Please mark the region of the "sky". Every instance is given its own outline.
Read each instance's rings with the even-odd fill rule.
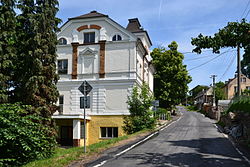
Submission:
[[[191,45],[191,38],[195,38],[201,33],[204,35],[212,35],[222,28],[226,26],[228,22],[240,21],[243,17],[250,21],[250,0],[59,0],[59,11],[57,15],[64,23],[68,20],[66,19],[88,13],[91,11],[96,10],[97,12],[105,14],[124,27],[126,27],[130,18],[138,18],[143,28],[147,30],[153,44],[153,45],[150,49],[152,50],[157,47],[162,46],[167,47],[172,41],[176,41],[179,44],[178,51],[184,53],[184,59],[183,64],[187,65],[187,69],[192,78],[192,82],[188,85],[190,90],[197,85],[209,85],[212,83],[211,74],[217,75],[216,82],[220,81],[224,81],[234,77],[237,66],[236,65],[236,55],[237,53],[235,48],[226,48],[221,51],[222,55],[214,54],[209,50],[205,50],[202,54],[191,53],[194,46]],[[243,49],[240,54],[243,55]]]

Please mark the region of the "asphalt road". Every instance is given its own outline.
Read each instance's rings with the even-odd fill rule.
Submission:
[[[179,166],[184,167],[243,167],[250,166],[235,149],[229,140],[223,136],[223,134],[219,132],[215,126],[213,121],[203,116],[199,113],[185,111],[184,107],[180,109],[183,114],[180,120],[170,125],[170,126],[159,132],[159,134],[151,139],[116,158],[110,159],[104,164],[101,166],[106,167],[175,167]]]

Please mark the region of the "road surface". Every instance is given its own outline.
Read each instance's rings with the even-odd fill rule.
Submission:
[[[178,166],[185,167],[245,167],[250,166],[236,150],[228,139],[224,137],[222,133],[220,133],[214,125],[214,121],[205,117],[199,113],[185,111],[184,107],[180,109],[183,115],[179,120],[163,130],[159,132],[159,134],[144,143],[117,157],[108,160],[100,166],[107,167],[180,167]]]

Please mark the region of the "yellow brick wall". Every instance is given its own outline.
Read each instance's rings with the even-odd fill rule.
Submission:
[[[123,123],[123,116],[91,116],[91,120],[87,123],[88,128],[87,135],[88,140],[87,141],[87,145],[88,145],[99,142],[103,140],[108,140],[106,139],[101,139],[100,132],[100,127],[118,127],[118,137],[122,136],[125,134],[122,129]],[[83,141],[81,141],[81,144],[83,144]]]

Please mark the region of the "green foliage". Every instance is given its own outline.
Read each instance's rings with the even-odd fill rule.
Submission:
[[[189,111],[197,111],[198,110],[197,106],[189,105],[190,106],[186,106],[186,109]]]
[[[180,103],[182,99],[184,99],[188,90],[188,88],[187,84],[191,82],[191,78],[188,74],[188,72],[186,69],[186,65],[182,65],[183,61],[184,55],[177,51],[178,46],[176,42],[172,42],[169,46],[169,50],[163,47],[160,48],[156,48],[152,51],[151,55],[153,59],[153,63],[156,69],[156,72],[154,76],[154,91],[156,99],[159,99],[160,103],[160,107],[165,108],[171,109],[174,105],[176,105]]]
[[[232,103],[230,103],[228,110],[226,112],[226,113],[231,112],[235,112],[240,111],[248,113],[250,113],[250,97],[248,96],[241,96],[236,98],[235,97],[232,101]]]
[[[18,61],[17,59],[18,68],[15,74],[15,82],[16,82],[13,101],[21,102],[24,104],[28,104],[33,106],[39,114],[46,118],[48,118],[55,112],[57,108],[54,104],[56,103],[59,94],[56,87],[56,84],[58,80],[58,76],[56,73],[56,48],[57,40],[56,31],[58,31],[58,25],[60,21],[56,16],[58,9],[58,0],[40,0],[36,1],[24,0],[20,0],[18,3],[18,7],[22,13],[17,16],[18,25],[17,28],[18,33],[17,36],[19,42],[16,47],[18,48]]]
[[[150,129],[154,128],[155,124],[155,120],[152,116],[152,112],[150,110],[151,104],[153,100],[153,97],[149,91],[148,85],[144,84],[143,83],[141,90],[139,91],[137,86],[134,86],[132,93],[130,97],[128,97],[128,102],[130,114],[129,116],[124,116],[124,124],[123,129],[127,134],[131,134],[140,131],[144,129]]]
[[[192,45],[197,46],[192,50],[200,54],[202,52],[201,49],[207,49],[212,48],[214,53],[220,53],[220,49],[223,48],[230,47],[234,48],[238,46],[244,49],[245,54],[244,52],[242,63],[242,71],[246,76],[250,77],[250,45],[249,40],[250,42],[250,23],[249,23],[244,19],[243,18],[241,22],[229,22],[228,25],[221,29],[220,29],[218,33],[215,33],[213,37],[209,36],[204,36],[201,34],[196,38],[192,38],[192,42],[191,40]]]
[[[16,50],[14,46],[14,45],[16,41],[16,31],[15,33],[16,21],[14,8],[15,6],[15,0],[1,0],[0,11],[0,41],[0,103],[4,103],[9,101],[8,97],[11,94],[9,90],[12,86],[12,82],[11,82],[13,74],[12,70],[13,70],[15,65],[13,63],[14,58],[15,60],[16,54],[15,56]]]
[[[223,82],[219,82],[215,84],[215,98],[216,104],[218,104],[218,100],[224,100],[225,98],[225,94],[223,90],[223,88],[225,84]]]
[[[44,119],[36,114],[29,114],[33,112],[32,111],[30,106],[21,105],[17,104],[0,104],[0,162],[0,166],[20,166],[35,159],[41,159],[47,157],[51,155],[55,146],[55,136],[50,136],[51,130],[50,128],[43,126],[40,122]]]
[[[242,93],[242,95],[249,96],[250,96],[250,90],[249,89],[245,89]]]

